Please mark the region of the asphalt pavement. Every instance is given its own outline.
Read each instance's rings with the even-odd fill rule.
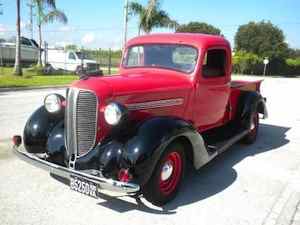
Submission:
[[[200,170],[188,173],[181,190],[176,199],[162,208],[155,207],[142,198],[139,202],[131,198],[119,196],[115,198],[104,195],[99,199],[92,199],[70,190],[68,186],[61,184],[44,172],[16,158],[11,152],[9,141],[10,137],[15,134],[21,134],[26,120],[35,108],[42,104],[45,95],[52,92],[64,93],[64,89],[55,90],[51,89],[10,92],[0,92],[0,224],[18,225],[23,224],[99,224],[103,225],[114,224],[130,225],[134,224],[153,225],[185,224],[226,225],[287,225],[291,224],[298,225],[300,220],[299,204],[300,198],[300,114],[299,94],[300,79],[268,78],[263,82],[262,89],[263,95],[268,98],[269,119],[262,121],[257,142],[250,146],[238,144]]]
[[[51,88],[49,89],[40,89],[30,90],[16,91],[0,92],[0,141],[4,142],[11,139],[12,136],[18,134],[22,134],[26,121],[29,117],[37,108],[43,104],[44,98],[47,94],[53,93],[57,93],[65,95],[65,88]]]

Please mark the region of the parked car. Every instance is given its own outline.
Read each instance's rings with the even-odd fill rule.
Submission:
[[[99,70],[99,64],[94,60],[89,59],[86,55],[81,52],[75,51],[70,51],[62,49],[54,48],[49,48],[43,53],[47,55],[46,56],[46,57],[43,55],[43,63],[49,68],[55,70],[63,70],[67,71],[74,72],[77,74],[79,74],[86,71],[95,71]],[[46,58],[46,62],[45,61]]]
[[[39,51],[39,47],[35,40],[26,38],[25,37],[21,37],[21,62],[28,65],[37,63]],[[0,42],[0,63],[5,64],[13,65],[15,62],[15,57],[16,49],[15,38],[12,38],[8,41]]]
[[[260,93],[261,80],[253,81],[231,81],[231,51],[229,43],[223,37],[198,34],[158,34],[138,37],[128,42],[124,52],[119,75],[100,77],[89,77],[75,82],[67,90],[66,98],[58,94],[51,94],[45,97],[44,104],[33,113],[26,124],[23,136],[23,146],[21,136],[14,136],[14,151],[21,158],[56,175],[67,179],[71,189],[89,196],[96,197],[106,189],[135,196],[143,195],[146,199],[156,205],[163,205],[175,197],[184,177],[188,163],[197,170],[225,151],[236,142],[241,141],[247,144],[255,142],[259,127],[259,114],[268,117],[265,100]]]

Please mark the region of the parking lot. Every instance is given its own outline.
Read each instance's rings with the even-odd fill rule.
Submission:
[[[166,225],[173,224],[238,225],[243,224],[252,225],[291,224],[296,222],[296,208],[300,201],[300,106],[299,102],[300,90],[300,79],[292,78],[267,78],[262,84],[262,93],[267,99],[269,119],[261,121],[258,139],[254,145],[248,146],[238,144],[199,171],[192,171],[188,173],[183,186],[176,199],[162,208],[154,207],[143,199],[138,202],[131,198],[119,196],[115,198],[104,195],[99,199],[95,200],[70,191],[68,186],[61,184],[44,172],[16,158],[11,152],[8,139],[14,134],[21,134],[26,120],[32,111],[43,103],[43,98],[47,93],[55,91],[50,89],[12,92],[0,92],[0,224],[99,224],[103,225],[114,224],[152,224],[159,224]],[[60,94],[64,92],[63,88],[59,90]]]

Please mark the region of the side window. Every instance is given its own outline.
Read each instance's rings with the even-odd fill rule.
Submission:
[[[196,49],[189,47],[178,47],[174,49],[172,56],[172,63],[180,70],[188,72],[188,73],[193,71],[196,63],[197,58],[197,54],[198,54]]]
[[[76,60],[75,54],[73,53],[69,53],[69,57],[68,58],[72,60]]]
[[[226,51],[223,49],[210,49],[212,50],[208,50],[205,56],[202,67],[202,73],[204,77],[209,78],[217,77],[221,77],[225,76],[226,72]]]
[[[134,46],[136,47],[132,47],[127,54],[128,54],[127,59],[127,66],[132,67],[136,67],[143,66],[144,64],[144,48],[141,46]]]
[[[27,39],[25,38],[21,38],[21,44],[24,45],[28,46],[32,46],[31,42]]]
[[[30,40],[34,47],[39,48],[39,46],[35,40],[32,39]]]

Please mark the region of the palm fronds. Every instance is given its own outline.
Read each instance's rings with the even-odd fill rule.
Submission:
[[[130,11],[130,15],[137,16],[139,16],[139,30],[143,30],[146,33],[150,33],[153,29],[154,28],[158,28],[162,27],[173,28],[177,26],[177,22],[176,21],[171,19],[166,11],[160,9],[160,1],[158,0],[149,0],[147,6],[144,6],[136,2],[134,2],[130,3],[129,7]]]

